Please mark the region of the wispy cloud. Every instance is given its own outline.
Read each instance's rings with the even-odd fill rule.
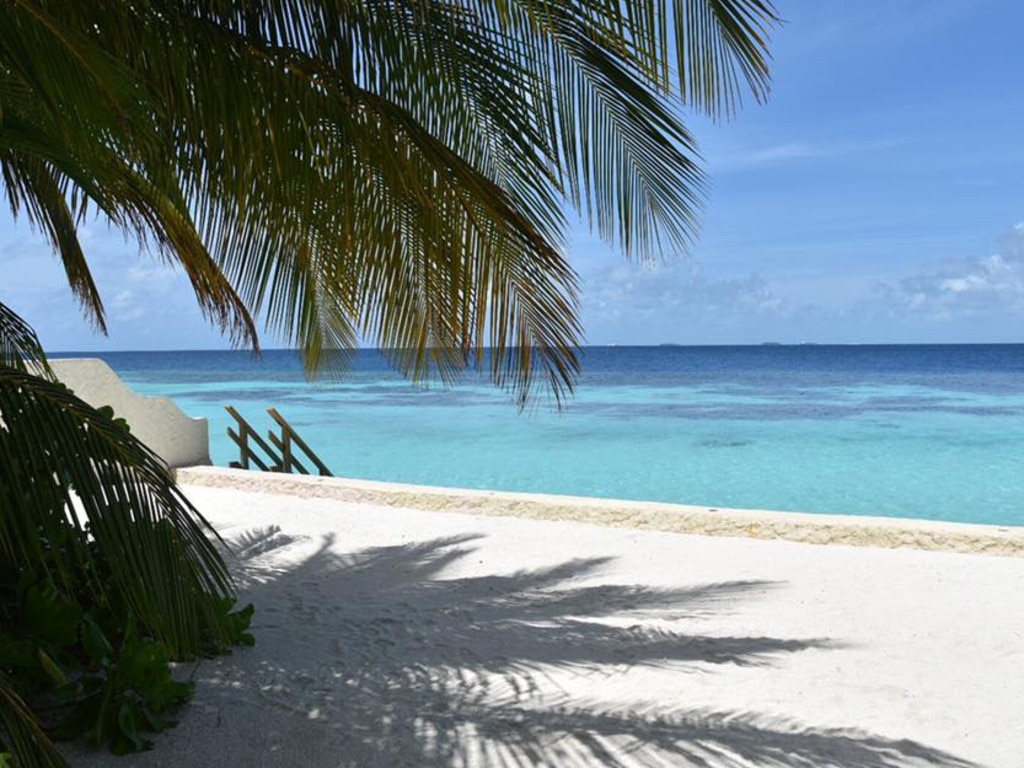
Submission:
[[[612,262],[582,270],[583,316],[590,343],[651,343],[670,340],[686,343],[750,343],[765,339],[839,341],[916,341],[1005,340],[1024,312],[1024,227],[1022,223],[1003,235],[995,252],[982,256],[935,260],[886,278],[824,267],[820,273],[772,271],[767,263],[764,275],[755,272],[711,276],[697,259],[672,261],[649,268]]]
[[[709,168],[712,173],[743,171],[776,166],[803,161],[841,158],[859,154],[888,151],[900,146],[901,142],[891,139],[839,142],[820,142],[794,141],[779,143],[757,148],[718,153],[709,156]]]
[[[648,267],[626,264],[615,264],[584,274],[582,312],[589,337],[596,342],[611,340],[629,343],[634,341],[679,340],[682,330],[696,328],[733,327],[756,321],[755,318],[782,314],[787,310],[783,301],[759,275],[718,278],[706,275],[700,263],[692,259],[678,259]]]

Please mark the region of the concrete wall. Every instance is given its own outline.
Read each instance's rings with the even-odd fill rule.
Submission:
[[[208,425],[207,419],[190,418],[169,398],[141,396],[131,390],[104,361],[97,359],[59,359],[50,362],[58,377],[82,399],[94,407],[111,406],[117,416],[125,419],[130,426],[132,433],[150,448],[172,468],[210,463]]]

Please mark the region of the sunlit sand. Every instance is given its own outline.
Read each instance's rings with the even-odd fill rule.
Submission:
[[[185,484],[185,491],[233,547],[244,600],[254,602],[256,646],[184,670],[197,681],[195,698],[152,752],[126,758],[73,750],[76,766],[704,766],[718,768],[749,766],[1020,766],[1024,748],[1020,717],[1024,682],[1024,558],[700,536],[578,523],[475,515]]]

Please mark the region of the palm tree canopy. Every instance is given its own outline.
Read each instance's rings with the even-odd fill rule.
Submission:
[[[468,363],[489,364],[493,378],[524,402],[540,382],[559,398],[573,384],[579,340],[576,278],[564,255],[568,208],[574,208],[605,240],[629,256],[644,259],[687,247],[695,235],[703,182],[695,142],[680,118],[683,105],[717,117],[733,112],[745,92],[760,100],[768,90],[767,34],[778,18],[767,0],[258,0],[88,0],[1,0],[0,5],[0,171],[11,208],[34,223],[51,241],[88,316],[103,329],[104,308],[75,229],[83,217],[95,211],[188,273],[202,309],[238,342],[257,344],[254,317],[301,350],[310,371],[363,338],[389,350],[398,368],[411,375],[452,377]]]

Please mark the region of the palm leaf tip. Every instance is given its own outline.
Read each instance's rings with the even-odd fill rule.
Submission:
[[[32,372],[54,382],[56,377],[50,366],[45,352],[33,328],[5,304],[0,301],[0,368],[6,367],[24,373]]]

